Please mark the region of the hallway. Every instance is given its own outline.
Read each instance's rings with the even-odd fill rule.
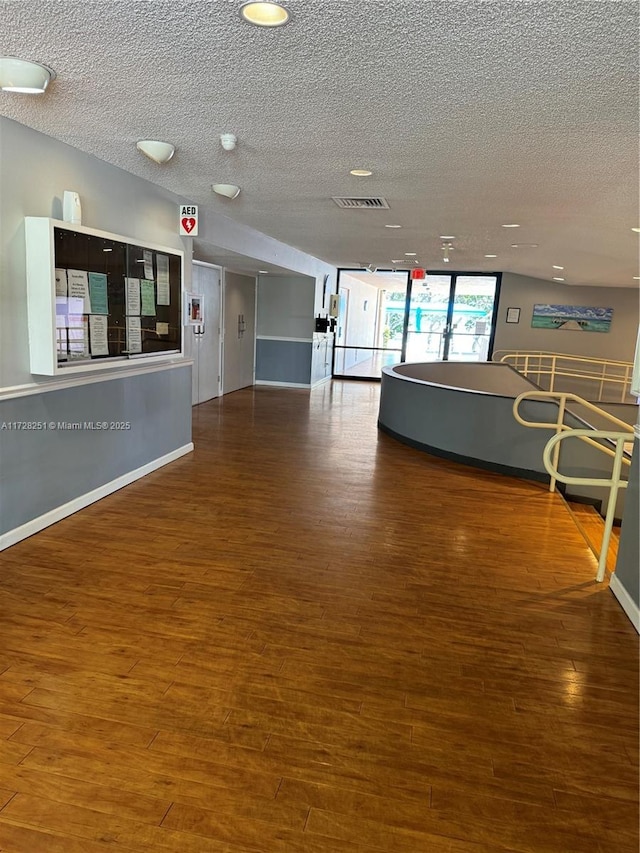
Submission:
[[[597,563],[560,500],[540,485],[461,467],[405,447],[376,430],[379,384],[335,381],[312,392],[261,388],[243,390],[193,409],[195,452],[0,554],[3,619],[0,672],[0,852],[7,853],[436,853],[636,853],[638,849],[638,637],[607,587],[593,583]]]

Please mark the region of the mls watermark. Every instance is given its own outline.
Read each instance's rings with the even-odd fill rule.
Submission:
[[[132,427],[131,422],[115,421],[80,421],[76,422],[58,421],[2,421],[0,425],[0,431],[14,431],[35,432],[50,431],[54,432],[75,431],[129,431]]]

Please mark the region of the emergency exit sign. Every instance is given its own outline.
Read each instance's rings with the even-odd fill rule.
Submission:
[[[198,236],[198,205],[179,205],[179,234],[182,236]]]

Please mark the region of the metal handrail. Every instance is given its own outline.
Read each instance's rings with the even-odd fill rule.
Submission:
[[[630,385],[633,369],[633,362],[611,360],[540,351],[521,351],[509,352],[501,350],[493,353],[493,360],[502,363],[512,363],[513,367],[526,376],[535,375],[539,379],[543,376],[550,376],[549,390],[553,392],[556,377],[591,380],[599,383],[598,401],[602,401],[605,384],[618,385],[622,387],[620,401],[624,403]],[[558,365],[558,362],[568,362],[569,366]]]
[[[590,402],[573,393],[546,391],[532,391],[523,393],[516,397],[513,404],[513,415],[517,422],[526,427],[549,429],[555,429],[556,434],[575,430],[563,423],[568,400],[582,406],[604,418],[619,428],[618,431],[633,436],[633,427]],[[555,422],[536,422],[525,420],[519,413],[520,403],[525,399],[533,399],[554,400],[558,401],[558,415]],[[586,443],[596,447],[600,451],[614,457],[616,452],[589,437],[595,430],[590,429],[582,439]],[[555,451],[553,462],[555,467],[557,467],[559,456],[559,445]],[[555,491],[556,478],[552,476],[550,484],[550,491]],[[624,463],[629,465],[630,461],[624,457]]]
[[[604,579],[607,559],[615,513],[617,495],[619,490],[627,487],[628,482],[621,478],[622,464],[624,460],[624,446],[628,439],[628,433],[605,430],[576,429],[558,433],[549,440],[543,452],[543,464],[553,479],[571,485],[593,485],[601,487],[609,487],[609,497],[605,519],[605,523],[600,551],[596,581],[601,583]],[[605,439],[616,443],[612,473],[610,479],[602,478],[572,477],[561,474],[557,467],[557,462],[552,461],[551,457],[553,453],[557,461],[560,442],[568,438],[578,438],[583,440],[587,437]],[[595,443],[603,450],[609,449]]]

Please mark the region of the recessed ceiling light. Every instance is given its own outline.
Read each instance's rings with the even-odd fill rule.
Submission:
[[[114,250],[111,248],[103,248],[102,252],[111,252]]]
[[[405,252],[404,255],[410,257],[415,256],[418,254],[415,252]]]
[[[0,57],[0,89],[3,91],[26,94],[39,94],[44,93],[50,81],[56,78],[56,73],[48,67],[38,63],[11,56],[7,57]]]
[[[564,267],[562,266],[557,265],[553,265],[553,269],[560,270],[564,270]]]
[[[268,274],[268,271],[266,270],[258,270],[258,273],[261,274]]]
[[[640,276],[634,276],[633,279],[636,280],[640,280]]]
[[[484,257],[487,258],[495,258],[498,256],[495,254],[485,254]]]
[[[507,228],[516,228],[521,226],[518,224],[512,223],[510,224],[503,224],[502,227]]]
[[[401,263],[404,261],[401,259],[393,259],[392,258],[391,263]]]
[[[539,244],[527,243],[521,243],[517,244],[511,244],[511,248],[537,248]]]
[[[271,0],[254,0],[254,2],[247,2],[242,5],[240,9],[240,13],[243,19],[247,22],[254,25],[264,27],[276,27],[281,26],[287,23],[290,17],[289,12],[282,6],[278,3]]]
[[[631,230],[635,232],[640,232],[640,227],[632,227],[632,229]]]
[[[440,235],[440,239],[445,240],[450,240],[455,239],[455,236],[453,235]]]
[[[372,171],[371,170],[363,169],[352,169],[351,171],[350,169],[350,174],[356,176],[368,176],[372,175]]]
[[[402,227],[401,225],[397,224],[386,224],[385,227],[388,228],[397,229]]]
[[[555,281],[559,281],[561,282],[565,281],[565,279],[560,277],[553,277],[554,282]]]

